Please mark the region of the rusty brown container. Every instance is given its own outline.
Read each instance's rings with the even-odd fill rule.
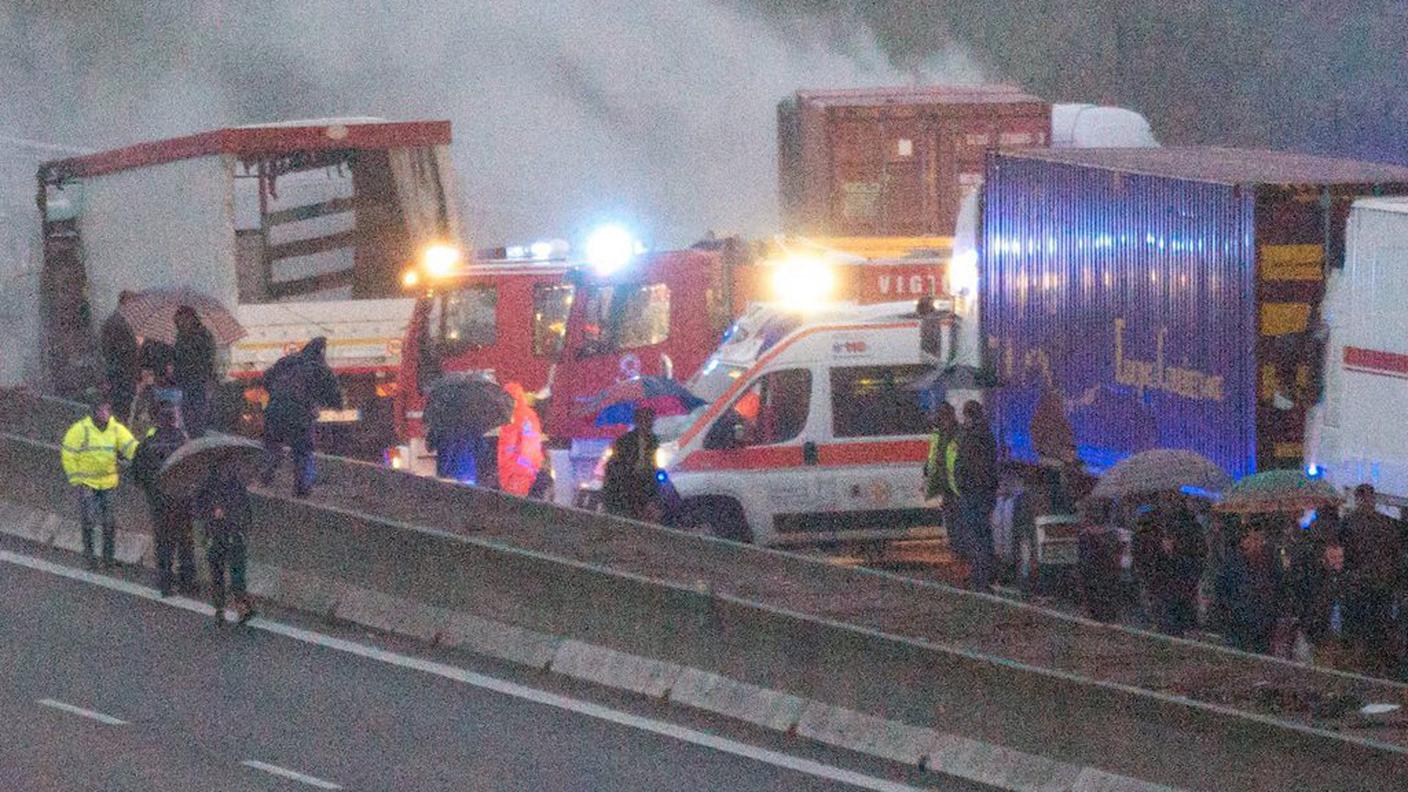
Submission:
[[[985,153],[990,149],[1048,145],[1051,134],[1050,104],[1005,84],[980,86],[945,86],[829,91],[801,91],[779,105],[779,184],[783,222],[788,233],[835,236],[952,236],[959,203],[965,192],[978,189],[983,178]]]

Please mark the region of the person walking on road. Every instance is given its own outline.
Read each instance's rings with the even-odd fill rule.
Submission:
[[[176,335],[172,356],[172,375],[174,383],[182,392],[181,412],[185,429],[192,438],[204,435],[208,420],[210,407],[210,393],[216,383],[215,364],[216,347],[213,336],[200,320],[194,308],[182,305],[175,312]]]
[[[211,599],[218,625],[224,625],[227,597],[232,600],[240,624],[246,623],[256,614],[247,595],[246,578],[246,533],[252,522],[252,511],[247,489],[235,471],[212,467],[206,480],[195,496],[195,514],[203,523],[207,541],[206,556],[211,578]]]
[[[1281,563],[1269,547],[1263,526],[1256,524],[1243,530],[1234,550],[1228,553],[1217,580],[1216,595],[1222,615],[1222,624],[1228,644],[1244,651],[1266,654],[1270,652],[1282,602],[1283,580]]]
[[[115,548],[114,493],[119,484],[119,459],[132,461],[137,445],[129,430],[113,417],[110,399],[100,394],[90,394],[90,413],[67,429],[61,443],[61,461],[68,480],[79,496],[83,553],[86,565],[91,569],[99,565],[94,552],[94,530],[100,526],[102,531],[101,562],[104,567],[113,565]]]
[[[295,497],[305,497],[310,493],[316,472],[313,455],[315,448],[314,429],[318,412],[321,408],[337,409],[342,406],[342,397],[336,377],[326,362],[326,337],[316,337],[298,351],[284,356],[265,373],[264,382],[270,398],[264,414],[264,443],[266,450],[266,461],[261,480],[265,486],[271,485],[283,459],[284,448],[288,447],[292,455],[295,472]]]
[[[133,292],[125,290],[119,294],[118,307],[104,322],[101,329],[101,343],[106,385],[115,415],[122,421],[130,423],[132,407],[140,374],[140,354],[138,340],[127,320],[121,312],[121,307],[129,303],[136,296]]]
[[[658,516],[659,483],[656,477],[655,457],[660,443],[653,431],[654,411],[647,407],[637,407],[633,416],[634,427],[616,440],[612,446],[612,455],[606,466],[602,489],[603,506],[608,513],[639,520],[649,520]]]
[[[188,440],[187,436],[180,426],[176,405],[164,404],[157,413],[156,426],[150,429],[139,445],[132,466],[132,477],[143,489],[147,500],[153,526],[158,591],[163,598],[172,594],[172,561],[177,560],[177,583],[184,592],[195,584],[195,568],[189,503],[162,490],[157,483],[164,462]]]
[[[1354,508],[1344,521],[1345,562],[1353,582],[1353,592],[1349,602],[1352,611],[1350,640],[1362,669],[1368,673],[1387,674],[1396,670],[1396,631],[1398,627],[1394,612],[1396,599],[1404,590],[1404,549],[1402,536],[1393,521],[1377,511],[1377,493],[1371,484],[1361,484],[1354,490]]]
[[[950,532],[950,541],[969,567],[969,587],[977,591],[990,592],[995,565],[991,519],[996,504],[999,476],[996,442],[981,404],[970,400],[963,407],[964,424],[958,440],[954,462],[953,488],[957,494],[956,532]]]

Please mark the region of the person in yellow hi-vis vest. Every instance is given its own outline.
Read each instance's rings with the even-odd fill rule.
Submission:
[[[102,566],[112,566],[114,555],[115,525],[113,514],[113,494],[119,483],[119,458],[131,461],[138,446],[130,431],[113,417],[110,401],[106,396],[96,395],[91,400],[90,414],[72,425],[65,434],[61,446],[62,463],[69,482],[79,494],[81,509],[81,530],[85,562],[90,569],[96,567],[93,531],[98,524],[102,529]]]

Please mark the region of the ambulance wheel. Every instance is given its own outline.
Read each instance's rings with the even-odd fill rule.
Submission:
[[[702,534],[744,543],[752,543],[754,539],[741,506],[731,498],[712,497],[690,499],[682,505],[679,529],[692,533]]]

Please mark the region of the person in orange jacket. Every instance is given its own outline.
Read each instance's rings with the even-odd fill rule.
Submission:
[[[540,419],[529,403],[527,395],[522,386],[515,382],[509,382],[504,389],[515,401],[510,422],[501,427],[498,440],[497,457],[500,490],[519,496],[528,496],[542,468],[544,460],[542,431]]]

